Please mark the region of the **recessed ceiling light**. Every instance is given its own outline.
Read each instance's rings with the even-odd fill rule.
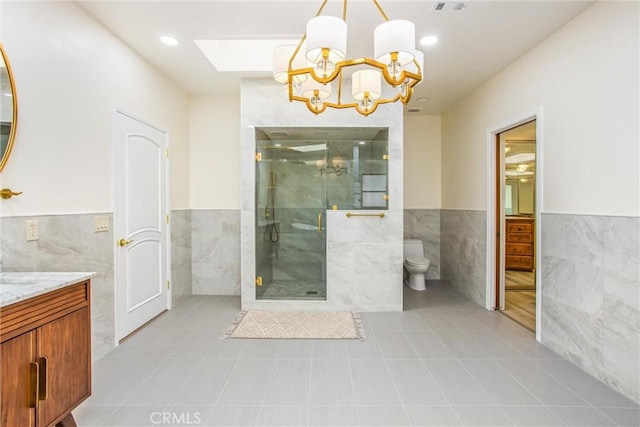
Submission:
[[[359,145],[364,145],[367,143],[364,141],[359,141]]]
[[[178,40],[176,38],[169,36],[162,36],[161,38],[160,36],[160,41],[166,45],[171,46],[175,46],[179,44]]]
[[[430,36],[426,36],[424,37],[420,40],[420,44],[424,46],[430,46],[436,44],[438,41],[439,40],[437,36],[431,35]]]

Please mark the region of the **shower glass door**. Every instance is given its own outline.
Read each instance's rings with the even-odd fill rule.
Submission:
[[[323,171],[327,156],[327,145],[325,141],[312,140],[278,139],[278,134],[268,129],[256,129],[256,183],[255,187],[256,227],[256,299],[317,300],[326,300],[326,236],[327,176]]]

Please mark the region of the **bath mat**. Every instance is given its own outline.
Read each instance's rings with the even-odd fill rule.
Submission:
[[[365,337],[361,319],[358,313],[347,311],[242,311],[222,338],[285,339],[357,339],[364,341]]]

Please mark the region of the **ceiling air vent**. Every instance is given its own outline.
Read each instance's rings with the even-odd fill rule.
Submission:
[[[410,107],[407,109],[407,113],[417,113],[423,110],[422,109],[421,107]]]
[[[446,0],[436,0],[433,5],[433,11],[461,11],[465,9],[469,0],[456,0],[452,1]]]

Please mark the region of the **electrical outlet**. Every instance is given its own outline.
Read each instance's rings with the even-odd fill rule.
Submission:
[[[110,227],[109,226],[109,217],[107,216],[95,216],[94,219],[95,225],[94,230],[96,233],[99,232],[104,232],[109,231]]]
[[[27,220],[26,223],[26,241],[34,241],[39,239],[39,234],[38,221],[36,220]]]

